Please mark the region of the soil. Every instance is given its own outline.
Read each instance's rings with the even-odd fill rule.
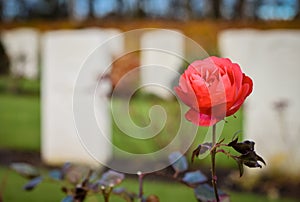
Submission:
[[[45,166],[42,161],[41,158],[40,153],[35,151],[22,151],[16,150],[0,149],[0,166],[8,166],[13,163],[16,162],[22,162],[31,164],[37,166]]]

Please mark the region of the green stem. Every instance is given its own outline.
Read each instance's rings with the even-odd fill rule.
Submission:
[[[108,190],[104,187],[102,188],[101,189],[103,194],[104,200],[105,202],[109,202],[110,195],[113,188],[111,187],[108,188]]]
[[[105,202],[109,202],[109,195],[105,194],[104,196],[104,200]]]
[[[143,180],[144,174],[142,172],[138,171],[137,173],[139,180],[139,192],[138,197],[140,198],[141,202],[143,201]]]
[[[217,149],[215,146],[216,144],[216,124],[214,124],[212,128],[212,141],[213,149],[211,151],[211,161],[212,169],[211,167],[212,180],[212,184],[214,191],[216,199],[217,202],[219,202],[220,201],[217,188],[217,179],[215,165],[216,148]]]

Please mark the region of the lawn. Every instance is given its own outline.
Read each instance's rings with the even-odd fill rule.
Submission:
[[[0,167],[0,184],[1,192],[3,196],[3,201],[16,202],[22,201],[39,202],[41,201],[46,202],[60,201],[65,195],[60,191],[60,185],[55,183],[46,182],[41,184],[35,189],[29,192],[23,190],[22,188],[26,180],[14,172],[4,167]],[[166,202],[170,201],[177,202],[187,201],[192,202],[196,202],[194,195],[193,190],[183,185],[175,183],[161,182],[154,181],[149,179],[145,178],[144,187],[144,194],[147,195],[154,194],[160,197],[161,202]],[[271,200],[264,196],[248,193],[238,193],[228,191],[231,197],[231,201],[236,202],[241,202],[239,201],[248,202],[264,202],[268,201],[273,202],[295,202],[298,200],[288,199],[283,199]],[[129,191],[133,192],[137,192],[138,188],[138,181],[132,178],[128,178],[119,186],[124,187]],[[90,202],[99,201],[103,201],[101,197],[90,196],[87,201]],[[111,201],[116,202],[120,202],[125,201],[117,197],[113,197]]]
[[[175,100],[167,101],[148,94],[139,94],[131,100],[129,108],[132,120],[137,126],[144,127],[150,124],[149,111],[153,106],[158,105],[162,107],[166,111],[167,119],[165,125],[159,134],[152,138],[146,139],[138,139],[130,137],[120,130],[113,121],[113,144],[119,148],[128,152],[139,153],[149,153],[163,148],[171,142],[176,135],[176,134],[179,129],[181,114],[180,116],[179,103]],[[225,138],[225,142],[229,142],[232,138],[234,134],[242,129],[242,112],[240,111],[236,113],[235,117],[231,117],[227,118],[223,128],[220,131],[222,134],[221,138]],[[193,142],[191,148],[186,154],[191,157],[191,152],[200,144],[204,142],[204,139],[208,131],[208,127],[199,127]],[[218,162],[227,167],[231,167],[236,166],[234,162],[222,154],[217,156]],[[113,106],[121,105],[122,99],[115,99]],[[124,114],[119,113],[117,119],[128,119],[128,117]],[[210,158],[206,158],[201,162],[207,163]],[[178,140],[184,142],[186,138]],[[159,127],[159,123],[157,123],[157,127]],[[242,137],[242,134],[238,135]]]
[[[21,150],[29,150],[40,151],[40,104],[41,106],[40,99],[38,94],[20,94],[0,93],[0,121],[1,125],[0,136],[0,148],[16,149]],[[169,143],[176,134],[180,121],[180,115],[178,111],[179,106],[176,100],[169,101],[165,101],[154,96],[140,94],[142,95],[135,96],[130,103],[130,111],[131,117],[136,124],[143,127],[149,124],[149,116],[148,118],[149,109],[154,105],[160,105],[166,110],[167,116],[167,120],[164,128],[158,135],[153,138],[144,140],[132,138],[125,134],[113,123],[113,144],[123,150],[136,153],[146,153],[156,151]],[[235,115],[239,118],[232,117],[228,118],[224,128],[222,137],[226,138],[226,141],[230,141],[234,133],[242,128],[242,113],[240,112]],[[198,132],[192,147],[193,149],[197,147],[197,144],[202,143],[204,136],[207,132],[207,128],[200,128]],[[233,166],[233,161],[229,160],[229,162],[225,156],[219,156],[219,161],[223,162],[224,166]]]
[[[0,96],[0,144],[0,148],[7,148],[23,150],[33,150],[38,151],[40,147],[40,101],[38,96],[34,95],[17,95],[5,93],[1,93]]]

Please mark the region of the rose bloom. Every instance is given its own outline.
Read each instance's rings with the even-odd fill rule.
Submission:
[[[248,95],[252,92],[253,86],[252,80],[242,72],[239,65],[230,61],[229,59],[212,56],[203,60],[199,60],[192,62],[181,76],[179,82],[179,86],[176,86],[174,90],[178,96],[186,105],[190,107],[189,111],[185,115],[186,119],[199,126],[209,126],[213,125],[238,111]]]

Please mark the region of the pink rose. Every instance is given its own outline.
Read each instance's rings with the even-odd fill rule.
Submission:
[[[185,72],[180,76],[179,85],[175,87],[175,91],[178,96],[190,109],[185,115],[186,119],[199,126],[211,126],[228,116],[232,115],[239,110],[248,95],[252,92],[253,86],[252,80],[242,72],[238,64],[232,63],[229,59],[212,56],[203,60],[197,60],[190,64]]]

